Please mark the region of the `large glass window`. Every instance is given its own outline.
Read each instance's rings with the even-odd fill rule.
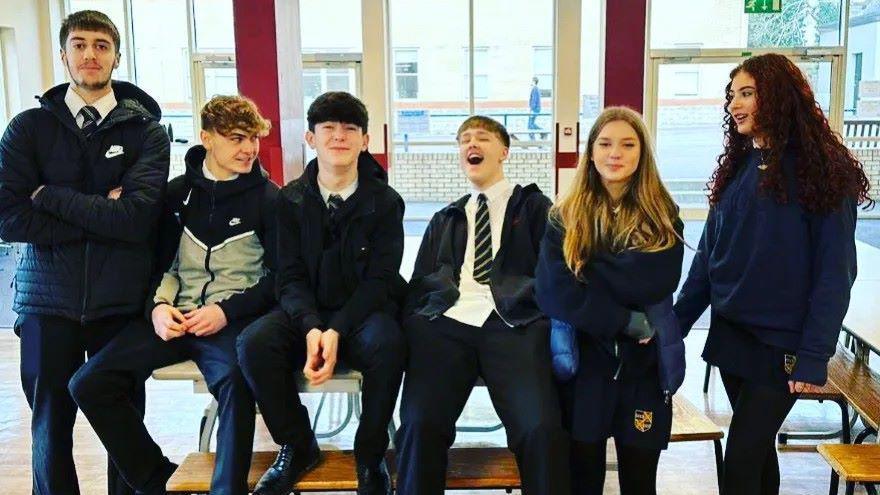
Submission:
[[[362,53],[363,49],[362,30],[362,15],[361,0],[335,0],[331,3],[324,0],[300,0],[301,36],[303,53]]]
[[[534,47],[533,52],[533,75],[539,79],[539,89],[542,97],[552,97],[553,79],[553,52],[552,47]],[[540,85],[542,80],[544,85],[542,88]]]
[[[554,184],[551,147],[552,116],[554,0],[440,0],[390,0],[390,36],[394,84],[392,106],[394,153],[391,175],[392,184],[408,202],[421,201],[445,203],[470,189],[460,170],[455,139],[458,127],[471,114],[487,115],[503,123],[511,137],[511,153],[505,165],[505,174],[512,182],[525,184],[536,182],[545,193],[552,194]],[[537,106],[532,98],[534,77],[539,78]],[[499,12],[503,12],[503,22],[499,22]]]
[[[474,46],[488,46],[493,56],[487,61],[488,73],[492,81],[492,91],[487,101],[480,101],[475,112],[487,114],[501,121],[507,128],[513,141],[541,142],[540,148],[550,149],[549,132],[553,126],[551,93],[553,85],[553,0],[482,0],[473,4]],[[531,109],[529,104],[534,76],[539,78],[538,87],[540,94],[538,112]],[[497,22],[499,12],[505,12],[504,22]],[[552,158],[548,158],[547,166],[551,167]]]
[[[456,128],[469,112],[469,96],[461,91],[462,83],[470,77],[467,64],[462,62],[462,47],[469,47],[468,28],[469,13],[467,0],[437,0],[433,1],[389,0],[389,20],[393,75],[392,105],[393,137],[397,153],[438,150],[437,143],[444,143],[445,151],[451,149]]]
[[[162,123],[170,126],[174,138],[193,144],[194,140],[192,116],[194,112],[190,78],[190,63],[187,22],[186,3],[178,0],[131,0],[134,58],[138,85],[158,101],[163,113]],[[157,32],[156,26],[163,26],[160,36]]]
[[[488,99],[490,94],[488,69],[489,67],[489,47],[474,47],[473,54],[474,61],[473,90],[475,99]],[[462,52],[463,74],[469,73],[470,59],[470,51],[469,47],[463,47]],[[462,78],[462,98],[468,98],[471,78],[464,75]]]
[[[678,0],[652,0],[650,13],[651,29],[650,45],[652,49],[685,48],[743,48],[768,47],[838,46],[842,44],[840,33],[841,0],[786,0],[782,2],[782,12],[773,14],[746,14],[743,0],[724,0],[689,2],[685,6]]]
[[[233,12],[232,0],[193,0],[194,35],[196,51],[202,53],[233,53],[235,48],[234,39]],[[176,3],[186,3],[180,1]]]
[[[394,53],[395,57],[394,69],[395,75],[395,88],[397,97],[403,99],[414,99],[418,98],[418,90],[419,86],[418,73],[418,49],[395,49]]]
[[[601,92],[603,69],[601,65],[604,45],[602,38],[602,11],[604,0],[582,0],[581,11],[581,38],[580,61],[580,144],[585,142],[590,128],[598,115],[602,107],[600,96]]]

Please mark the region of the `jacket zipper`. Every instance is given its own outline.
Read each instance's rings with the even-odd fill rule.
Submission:
[[[205,306],[206,304],[206,295],[209,284],[215,280],[215,275],[210,268],[210,259],[212,251],[212,247],[207,247],[204,265],[206,271],[210,276],[209,280],[204,285],[200,297],[201,302],[200,307]],[[215,200],[217,181],[213,181],[211,191],[211,205],[208,218],[209,228],[211,228],[213,221],[213,216],[215,208]]]
[[[85,249],[83,269],[83,288],[82,305],[80,321],[82,325],[86,323],[86,317],[88,298],[89,285],[88,282],[88,270],[90,254],[90,241],[86,240],[85,245]]]
[[[614,355],[618,360],[618,365],[613,376],[613,380],[617,380],[622,369],[622,361],[619,355],[619,344],[615,339],[614,344]]]

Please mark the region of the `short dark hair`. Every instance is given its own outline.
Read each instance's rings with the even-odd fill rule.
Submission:
[[[457,141],[463,132],[471,128],[477,128],[485,130],[495,134],[503,143],[506,147],[510,148],[510,137],[508,132],[504,126],[499,122],[489,117],[480,115],[475,115],[466,119],[460,126],[456,134]]]
[[[271,123],[261,116],[255,103],[248,98],[236,95],[216,95],[204,105],[200,113],[201,121],[201,128],[206,131],[213,131],[227,137],[234,129],[239,129],[253,136],[264,137],[271,128]]]
[[[367,133],[368,119],[368,113],[364,104],[356,97],[347,92],[335,91],[325,93],[316,98],[309,108],[307,114],[307,119],[309,130],[314,132],[316,125],[325,122],[338,122],[356,125],[360,127],[363,133]]]
[[[59,34],[59,38],[61,49],[65,48],[66,42],[70,31],[77,30],[82,30],[102,32],[108,34],[111,38],[114,44],[115,51],[119,54],[121,41],[118,29],[109,17],[105,14],[101,12],[92,10],[82,10],[68,15],[62,22]]]

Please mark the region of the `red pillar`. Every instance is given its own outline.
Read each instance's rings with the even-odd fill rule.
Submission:
[[[646,0],[607,0],[606,5],[605,38],[605,63],[604,106],[626,105],[642,113],[643,108],[645,53],[645,45],[647,9]]]
[[[268,136],[262,139],[259,157],[263,166],[270,174],[272,180],[279,184],[283,184],[283,167],[281,137],[281,128],[275,11],[275,0],[233,0],[233,9],[236,67],[238,89],[240,94],[252,99],[258,106],[262,115],[271,122],[272,128]]]

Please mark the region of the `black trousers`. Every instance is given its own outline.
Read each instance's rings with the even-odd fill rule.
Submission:
[[[797,400],[798,394],[792,394],[779,386],[748,381],[722,371],[721,375],[723,383],[733,409],[733,413],[728,434],[724,458],[724,472],[721,495],[778,495],[780,482],[779,466],[775,443],[776,435],[785,419]]]
[[[80,493],[72,450],[72,436],[77,407],[68,390],[68,382],[84,362],[87,354],[90,359],[123,328],[131,316],[109,317],[84,324],[63,317],[31,314],[21,314],[16,321],[15,330],[20,337],[21,360],[20,365],[22,387],[32,412],[31,426],[32,444],[33,493],[39,495],[75,495]],[[108,493],[116,495],[133,494],[132,490],[119,475],[114,464],[108,460]],[[131,387],[132,407],[142,418],[144,409],[144,388],[143,383]]]
[[[312,441],[313,435],[307,411],[300,401],[297,379],[301,374],[305,362],[306,350],[305,335],[294,326],[284,311],[277,309],[257,320],[245,329],[238,340],[238,356],[242,371],[253,392],[273,441],[281,445],[290,444],[303,448]],[[405,349],[399,326],[393,317],[383,312],[375,312],[349,334],[340,336],[338,355],[340,364],[358,370],[363,374],[362,391],[362,412],[354,443],[354,452],[358,464],[375,465],[383,459],[389,442],[387,428],[392,416],[402,378]]]
[[[618,466],[618,477],[621,495],[656,495],[656,482],[657,468],[661,451],[657,449],[642,448],[630,445],[622,444],[615,440]],[[599,495],[603,494],[607,467],[606,460],[606,442],[581,442],[573,441],[572,446],[571,466],[572,476],[572,493],[576,495]]]
[[[235,342],[242,328],[252,320],[234,321],[213,335],[202,337],[187,335],[165,342],[155,334],[151,323],[142,318],[134,320],[100,352],[76,373],[70,383],[70,392],[98,435],[125,480],[140,493],[160,489],[164,492],[164,474],[169,462],[146,429],[142,416],[132,401],[131,390],[141,386],[155,369],[191,359],[195,361],[205,378],[209,390],[219,403],[219,418],[217,436],[217,453],[211,487],[211,494],[247,494],[247,476],[250,464],[253,443],[255,408],[253,398],[237,364]]]
[[[494,314],[480,329],[443,316],[432,321],[420,316],[409,317],[404,324],[409,352],[401,409],[401,426],[396,435],[398,470],[397,491],[402,495],[431,495],[444,493],[448,450],[455,441],[455,425],[478,378],[483,377],[493,404],[507,432],[508,446],[515,455],[520,472],[524,494],[567,495],[570,491],[568,440],[561,424],[558,396],[551,372],[549,344],[549,322],[544,320],[525,327],[510,328]]]

